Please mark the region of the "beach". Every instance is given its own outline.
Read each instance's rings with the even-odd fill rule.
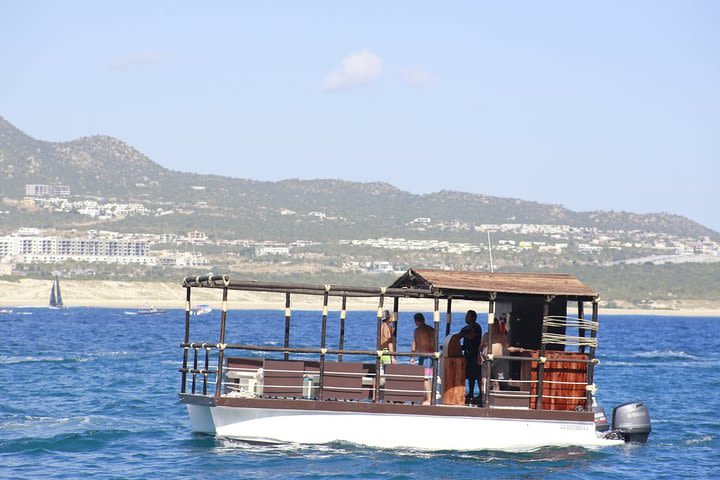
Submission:
[[[152,281],[144,282],[134,281],[87,280],[66,279],[62,281],[61,287],[64,304],[69,307],[138,308],[152,307],[184,309],[185,290],[180,283]],[[44,280],[22,278],[15,281],[0,281],[0,307],[47,307],[52,283]],[[603,314],[634,315],[697,316],[720,316],[720,303],[688,303],[677,309],[633,309],[601,308]],[[228,308],[249,310],[284,309],[285,294],[254,292],[231,291],[229,295]],[[208,304],[215,308],[220,308],[222,289],[193,289],[192,305]],[[322,298],[318,296],[293,295],[291,308],[299,310],[322,310]],[[432,299],[400,299],[401,311],[415,310],[428,312],[433,309]],[[377,298],[358,298],[348,302],[348,310],[374,310],[378,308]],[[487,311],[487,302],[454,301],[452,306],[454,314],[472,308],[480,312]],[[329,303],[330,310],[340,310],[340,298],[331,296]],[[392,301],[387,301],[384,307],[392,309]],[[444,313],[446,306],[442,301],[439,309]]]

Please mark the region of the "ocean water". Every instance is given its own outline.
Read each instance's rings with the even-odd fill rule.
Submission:
[[[642,399],[649,406],[654,428],[648,443],[590,451],[580,448],[549,448],[522,455],[489,451],[432,453],[372,449],[349,444],[261,446],[191,433],[185,407],[178,402],[184,312],[177,310],[150,316],[127,315],[116,309],[71,308],[66,310],[18,309],[11,315],[0,315],[3,347],[0,356],[0,479],[77,478],[243,478],[355,479],[580,478],[720,478],[720,419],[717,407],[720,390],[720,318],[689,318],[601,315],[599,358],[601,362],[595,373],[599,400],[610,415],[613,404]],[[282,312],[229,312],[227,342],[259,342],[282,345],[283,321]],[[347,348],[372,346],[375,320],[371,312],[351,312],[347,321]],[[293,312],[293,345],[312,345],[320,336],[320,314],[316,312]],[[219,324],[219,311],[193,319],[191,341],[216,341]],[[399,344],[408,344],[411,331],[409,316],[400,318]],[[329,318],[329,345],[337,345],[337,312]],[[468,432],[436,432],[440,435],[464,435]]]

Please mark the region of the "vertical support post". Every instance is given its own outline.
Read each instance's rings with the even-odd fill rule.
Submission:
[[[582,321],[584,318],[584,303],[581,299],[580,301],[579,299],[577,307],[578,311],[578,319]],[[579,334],[577,334],[581,337],[585,337],[585,329],[581,327],[579,329]],[[585,345],[580,345],[579,348],[579,352],[584,354],[585,350]]]
[[[394,297],[393,302],[393,318],[395,321],[395,329],[392,333],[393,340],[392,341],[396,351],[399,351],[397,339],[398,334],[397,334],[399,326],[399,297]]]
[[[445,336],[448,336],[450,334],[452,318],[452,297],[448,297],[447,301],[446,320]]]
[[[190,309],[191,291],[191,287],[187,286],[186,289],[185,316],[185,321],[184,344],[189,343],[190,331]],[[186,391],[187,367],[189,348],[186,345],[183,349],[183,359],[181,379],[181,393],[185,393]]]
[[[588,388],[586,391],[586,411],[592,411],[592,398],[593,394],[592,387],[594,383],[594,363],[587,363],[587,382]],[[592,322],[594,322],[596,327],[598,327],[598,311],[599,299],[597,298],[592,301]],[[595,360],[596,347],[594,346],[589,347],[588,360]],[[591,338],[596,339],[597,337],[597,328],[592,330],[591,331]]]
[[[193,359],[193,369],[191,387],[191,393],[194,394],[196,393],[196,379],[198,363],[198,350],[197,346],[194,346],[193,349],[194,356]]]
[[[223,289],[222,300],[222,306],[220,328],[220,338],[218,346],[218,361],[216,373],[216,386],[215,397],[218,398],[221,396],[222,388],[223,367],[225,343],[226,324],[227,314],[227,305],[228,289],[226,285]]]
[[[545,320],[549,314],[550,302],[552,301],[552,297],[548,296],[545,301],[543,315],[543,319],[540,350],[538,360],[537,389],[536,410],[542,410],[542,403],[543,385],[544,377],[546,345],[542,338],[547,332],[547,327],[545,324]]]
[[[440,321],[439,298],[435,296],[434,303],[434,310],[433,315],[435,334],[435,343],[433,365],[433,374],[430,392],[430,405],[434,406],[436,405],[437,397],[436,390],[437,392],[438,367],[439,359],[439,331]]]
[[[483,406],[488,407],[490,399],[491,382],[492,358],[488,358],[484,360],[487,364],[483,370],[484,392],[482,382],[481,383],[480,388],[483,401]],[[487,330],[488,339],[487,343],[490,349],[490,353],[492,354],[492,327],[495,321],[495,307],[496,293],[492,292],[488,304],[488,317],[487,324],[488,332]]]
[[[339,349],[341,353],[338,354],[338,362],[342,362],[343,356],[342,352],[344,349],[345,331],[346,309],[346,303],[347,299],[346,295],[343,295],[342,300],[340,316],[340,324],[339,345]]]
[[[286,293],[285,302],[285,329],[284,344],[284,348],[289,348],[290,332],[291,311],[290,304],[290,293]],[[284,360],[289,360],[289,352],[285,351],[284,354]]]
[[[328,304],[330,285],[325,285],[325,292],[323,298],[322,320],[321,329],[321,342],[320,365],[318,392],[318,399],[323,400],[324,373],[325,369],[326,336],[327,326]]]
[[[203,395],[207,395],[207,384],[209,365],[209,354],[210,348],[203,344],[203,347],[205,351],[204,365],[203,382]]]
[[[384,300],[384,295],[385,289],[383,288],[379,298],[379,303],[377,313],[377,317],[376,354],[376,367],[374,391],[374,402],[379,404],[379,399],[381,376],[381,334]]]

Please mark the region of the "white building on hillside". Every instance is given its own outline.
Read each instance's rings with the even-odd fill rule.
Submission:
[[[275,246],[259,245],[255,247],[255,256],[265,256],[269,255],[286,256],[290,255],[290,247],[286,246]]]
[[[150,256],[147,241],[141,240],[127,240],[95,237],[69,238],[55,236],[25,235],[16,234],[9,236],[0,237],[0,258],[5,259],[9,258],[18,263],[54,263],[63,262],[68,260],[106,263],[155,265],[155,258]]]
[[[47,197],[66,197],[70,195],[70,187],[65,185],[54,185],[32,184],[27,184],[25,187],[25,196],[38,197],[42,196]]]

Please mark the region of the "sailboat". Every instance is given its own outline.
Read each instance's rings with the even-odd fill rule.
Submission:
[[[54,279],[53,285],[51,289],[50,299],[49,304],[49,309],[62,309],[66,308],[63,303],[60,288],[59,280],[59,276],[56,272]]]

